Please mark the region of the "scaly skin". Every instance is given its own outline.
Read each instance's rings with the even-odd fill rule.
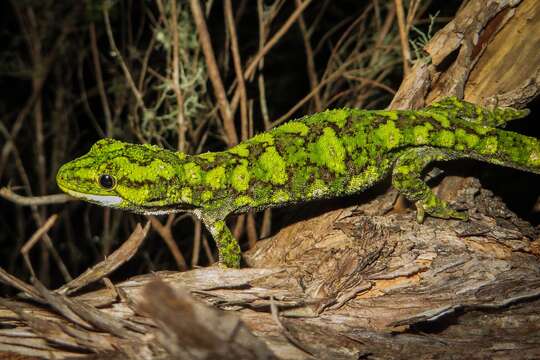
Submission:
[[[335,197],[360,192],[391,173],[393,186],[417,205],[418,221],[423,220],[425,214],[442,218],[467,219],[467,213],[454,210],[436,196],[422,180],[421,172],[430,162],[462,158],[472,158],[540,174],[540,140],[497,128],[508,121],[525,116],[527,111],[508,108],[487,109],[453,98],[447,98],[421,110],[401,111],[373,111],[354,109],[331,110],[303,117],[256,136],[226,151],[207,153],[193,156],[174,152],[150,145],[134,145],[110,139],[99,140],[87,154],[62,166],[57,175],[57,182],[61,189],[75,197],[99,204],[149,214],[189,211],[201,219],[216,241],[222,265],[239,268],[241,255],[238,244],[225,223],[226,217],[231,214],[323,198]],[[100,176],[108,174],[114,180],[110,189],[100,185]]]

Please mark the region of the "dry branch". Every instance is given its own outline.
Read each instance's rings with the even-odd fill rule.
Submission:
[[[62,204],[75,199],[65,194],[59,194],[39,196],[35,196],[29,197],[20,195],[14,192],[9,188],[3,186],[0,190],[0,197],[22,206],[33,206],[53,204]]]
[[[190,6],[200,41],[204,54],[208,70],[208,74],[213,87],[214,91],[223,120],[223,126],[225,131],[226,141],[229,147],[236,145],[239,142],[234,123],[234,116],[227,98],[216,61],[212,44],[202,9],[199,0],[190,0]]]

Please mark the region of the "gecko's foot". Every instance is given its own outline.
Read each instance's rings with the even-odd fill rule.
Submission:
[[[425,215],[427,214],[434,217],[446,219],[455,219],[465,221],[469,220],[469,216],[467,211],[463,211],[457,210],[450,208],[449,204],[444,201],[439,199],[435,197],[436,200],[430,199],[430,201],[420,201],[416,202],[417,214],[417,219],[418,223],[422,223],[425,219]]]
[[[224,263],[220,261],[221,262],[219,262],[215,265],[220,269],[224,270],[228,269],[235,268],[235,267],[228,266]]]
[[[240,267],[240,261],[236,262],[237,261],[226,261],[220,260],[217,265],[219,268],[224,269],[239,269]]]
[[[241,253],[234,252],[228,253],[220,252],[220,256],[218,266],[223,269],[233,268],[237,269],[240,268],[241,260]]]

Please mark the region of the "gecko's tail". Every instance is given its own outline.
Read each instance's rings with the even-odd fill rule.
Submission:
[[[494,127],[504,127],[505,124],[510,121],[526,117],[529,113],[529,109],[517,109],[509,107],[487,107],[478,105],[459,99],[453,96],[451,97],[447,97],[437,102],[432,103],[427,109],[436,111],[439,110],[443,111],[450,116],[459,119],[464,119],[479,124]]]
[[[540,174],[540,139],[527,136],[513,132],[500,129],[496,129],[479,142],[474,152],[481,158],[491,163],[510,167],[538,174]]]

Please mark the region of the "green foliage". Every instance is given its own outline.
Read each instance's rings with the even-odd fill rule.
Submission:
[[[414,60],[419,60],[429,62],[430,58],[427,55],[423,49],[432,37],[433,35],[433,30],[436,23],[436,19],[439,14],[439,10],[433,15],[429,14],[429,25],[427,31],[424,32],[417,27],[413,25],[411,29],[417,36],[408,40],[412,48],[415,55]]]

